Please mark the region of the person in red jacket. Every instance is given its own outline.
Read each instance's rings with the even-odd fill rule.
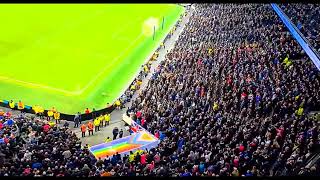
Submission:
[[[47,133],[49,130],[50,129],[50,125],[49,124],[45,124],[43,127],[43,132]]]
[[[143,117],[141,121],[141,126],[144,127],[145,123],[145,119]]]
[[[143,152],[143,153],[140,157],[140,163],[143,165],[147,164],[146,163],[146,157],[147,159],[145,152]]]
[[[239,149],[240,152],[243,152],[245,149],[244,145],[242,144],[240,144]]]
[[[4,143],[7,144],[9,143],[9,139],[6,135],[4,138]]]
[[[87,108],[86,107],[85,114],[89,114],[90,112],[91,111]]]
[[[156,131],[155,133],[155,137],[159,139],[160,135],[159,131]]]
[[[137,119],[138,118],[141,118],[142,114],[141,110],[140,112],[139,110],[136,114]]]

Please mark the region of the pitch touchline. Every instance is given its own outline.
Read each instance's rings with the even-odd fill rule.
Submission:
[[[107,64],[88,84],[82,89],[78,91],[70,91],[52,87],[40,84],[33,83],[15,79],[3,76],[0,76],[0,79],[4,80],[11,81],[21,84],[25,84],[28,85],[45,89],[47,89],[60,92],[71,95],[77,95],[81,94],[99,78],[104,72],[107,69],[111,66],[121,57],[126,53],[129,49],[130,48],[141,38],[143,34],[141,33],[124,51],[115,58],[113,60],[111,63],[112,64]]]
[[[48,86],[39,84],[33,83],[28,82],[15,79],[7,77],[1,76],[0,75],[0,79],[3,80],[13,81],[21,84],[26,84],[32,86],[38,87],[46,89],[48,89],[61,92],[68,94],[74,94],[74,92],[61,89]]]

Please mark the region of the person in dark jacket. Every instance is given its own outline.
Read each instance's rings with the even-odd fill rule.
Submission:
[[[95,119],[96,117],[96,112],[95,108],[93,108],[92,113],[92,119]]]
[[[122,138],[123,136],[123,130],[121,129],[119,133],[119,138]]]
[[[80,119],[79,113],[77,113],[74,118],[74,128],[78,128],[79,127]]]
[[[117,138],[119,131],[117,127],[116,126],[113,130],[113,140],[115,140]]]

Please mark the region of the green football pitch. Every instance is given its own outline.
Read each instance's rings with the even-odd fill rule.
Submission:
[[[0,74],[0,100],[22,100],[27,106],[40,105],[47,109],[55,106],[61,113],[73,114],[79,111],[83,113],[86,107],[100,109],[106,107],[106,103],[113,103],[129,85],[143,64],[157,48],[162,40],[167,35],[184,11],[182,6],[171,4],[0,4],[0,63],[1,67]]]

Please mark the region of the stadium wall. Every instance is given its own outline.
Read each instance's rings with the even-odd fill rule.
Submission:
[[[115,108],[116,107],[112,105],[108,107],[103,109],[97,110],[95,112],[96,116],[99,116],[101,114],[111,113]],[[62,113],[60,113],[60,119],[61,119],[69,121],[73,121],[75,116],[75,115],[66,114]],[[92,112],[88,114],[81,114],[81,121],[88,120],[92,119],[93,115]],[[34,111],[33,111],[31,106],[25,105],[25,107],[24,112],[34,114]],[[3,100],[0,102],[0,106],[10,108],[9,105],[9,101]],[[44,113],[45,117],[47,114],[48,110],[45,110]],[[14,109],[17,110],[17,102]]]

